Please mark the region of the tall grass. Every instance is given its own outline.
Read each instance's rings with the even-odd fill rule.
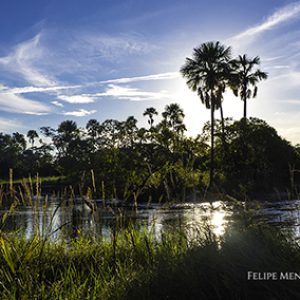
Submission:
[[[0,275],[0,299],[196,299],[298,299],[300,295],[300,286],[298,281],[246,281],[247,271],[274,272],[300,272],[300,252],[299,245],[287,236],[267,226],[257,226],[243,222],[233,226],[219,241],[211,234],[202,234],[190,241],[184,231],[163,232],[160,241],[156,239],[152,232],[141,232],[133,229],[119,230],[117,223],[110,240],[99,239],[92,241],[83,237],[69,243],[65,241],[52,242],[37,235],[30,239],[1,232],[0,241],[1,258]],[[210,230],[204,227],[200,230]]]
[[[5,232],[3,228],[8,217],[19,204],[36,205],[41,197],[40,182],[38,176],[33,184],[31,180],[22,183],[23,189],[17,190],[12,183],[8,190],[0,189],[0,199],[8,198],[13,201],[6,213],[1,216],[0,237],[0,299],[134,299],[254,299],[300,299],[300,281],[247,281],[247,271],[268,272],[300,272],[300,245],[289,235],[273,228],[262,222],[258,223],[255,215],[241,203],[236,203],[234,210],[239,210],[239,218],[230,223],[224,235],[217,238],[209,224],[203,224],[195,227],[192,235],[191,228],[182,227],[163,231],[158,238],[152,230],[139,231],[132,226],[122,230],[121,218],[116,220],[109,239],[96,238],[92,239],[82,236],[72,240],[54,240],[50,238],[57,230],[61,230],[64,224],[54,230],[51,221],[49,226],[41,231],[38,226],[30,238],[19,232]],[[52,212],[53,219],[59,206]],[[74,191],[70,189],[69,194],[74,197]],[[90,193],[95,191],[94,183]]]

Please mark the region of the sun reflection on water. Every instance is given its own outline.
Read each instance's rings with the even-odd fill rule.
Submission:
[[[214,211],[212,214],[211,221],[212,229],[213,233],[217,236],[222,236],[225,232],[225,230],[227,223],[226,219],[225,221],[226,214],[224,210],[220,210],[222,211]]]
[[[210,229],[211,233],[217,238],[220,238],[225,232],[228,224],[228,220],[230,212],[224,208],[222,201],[217,201],[212,203],[205,203],[197,204],[193,209],[187,210],[184,214],[186,218],[189,232],[189,236],[194,237],[198,235],[196,234],[200,231],[205,232],[205,230],[201,230],[201,228]]]

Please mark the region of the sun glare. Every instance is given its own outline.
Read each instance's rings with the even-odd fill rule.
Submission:
[[[172,86],[166,88],[174,94],[174,101],[180,104],[184,111],[185,115],[185,122],[187,129],[187,135],[194,136],[201,133],[203,126],[205,122],[210,121],[210,110],[206,108],[204,104],[202,104],[196,92],[194,92],[188,88],[184,79],[181,78],[172,83]],[[241,118],[243,111],[243,104],[241,100],[233,95],[231,91],[227,91],[224,93],[223,108],[224,118],[230,117],[236,120]],[[215,118],[220,120],[220,110],[215,111]]]

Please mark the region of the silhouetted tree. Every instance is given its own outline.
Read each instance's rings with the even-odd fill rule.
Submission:
[[[156,109],[152,107],[148,107],[150,108],[147,108],[143,114],[143,116],[148,116],[149,118],[148,123],[150,126],[150,128],[152,128],[154,121],[153,115],[154,117],[154,115],[158,115],[158,113]]]
[[[30,144],[31,142],[31,147],[33,148],[35,140],[35,139],[39,137],[38,133],[34,130],[29,130],[27,133],[27,139],[28,137]]]
[[[228,63],[231,57],[231,47],[226,47],[218,42],[207,42],[194,49],[193,58],[186,58],[186,62],[181,69],[182,76],[187,79],[187,84],[192,90],[197,92],[202,102],[207,108],[211,110],[211,146],[210,169],[210,181],[209,186],[212,186],[214,177],[214,121],[215,123],[214,111],[220,107],[222,100],[222,96],[225,89],[225,84],[228,77]]]
[[[177,131],[179,127],[180,131],[182,130],[184,125],[183,122],[185,115],[183,111],[178,104],[174,103],[170,104],[165,107],[165,111],[162,114],[163,117],[166,123],[171,129],[171,130],[176,131]]]
[[[243,118],[247,118],[247,99],[254,98],[256,97],[258,88],[257,87],[257,83],[262,80],[267,79],[268,76],[267,73],[263,72],[259,69],[254,70],[254,68],[260,64],[260,58],[257,56],[253,58],[248,58],[246,54],[242,56],[240,55],[235,61],[236,71],[235,76],[232,77],[231,86],[235,96],[239,95],[244,104]],[[254,87],[252,91],[250,87]]]

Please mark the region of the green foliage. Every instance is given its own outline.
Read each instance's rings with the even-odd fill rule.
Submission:
[[[86,186],[93,186],[92,197],[118,198],[127,201],[147,200],[158,201],[183,200],[196,191],[205,191],[210,182],[211,167],[209,153],[211,149],[207,144],[211,136],[211,123],[205,123],[202,134],[194,138],[185,136],[184,113],[177,103],[166,106],[161,122],[154,125],[153,116],[157,113],[153,108],[146,110],[145,115],[150,117],[149,121],[150,129],[138,128],[136,119],[132,116],[121,122],[116,120],[107,120],[101,123],[93,119],[87,123],[87,130],[80,128],[72,121],[64,121],[55,129],[43,127],[42,133],[53,141],[47,144],[41,141],[39,146],[27,148],[25,140],[20,134],[8,135],[0,134],[0,160],[2,176],[1,184],[9,183],[9,170],[14,170],[15,183],[21,183],[25,180],[19,178],[33,177],[36,173],[43,178],[43,183],[61,188],[62,184],[75,186],[75,194],[83,195]],[[254,192],[271,192],[275,189],[284,190],[288,189],[297,195],[300,178],[300,151],[278,135],[275,129],[262,120],[253,118],[233,122],[232,119],[227,118],[223,120],[215,120],[215,181],[219,190],[238,195],[245,194],[252,196]],[[32,131],[32,137],[36,136]]]
[[[265,121],[255,118],[250,118],[249,120],[243,119],[226,126],[226,152],[220,141],[217,148],[219,168],[223,174],[225,183],[223,184],[230,190],[239,189],[238,186],[242,186],[248,192],[272,191],[276,188],[283,190],[290,188],[290,165],[299,165],[299,158],[296,154],[295,148],[277,134],[276,130],[268,125]]]
[[[79,186],[79,194],[84,186],[95,186],[95,196],[101,197],[104,193],[107,198],[120,198],[126,200],[142,198],[146,201],[149,196],[156,200],[158,194],[161,199],[169,199],[173,197],[182,199],[182,195],[197,187],[203,186],[199,175],[203,171],[199,163],[207,151],[207,147],[202,140],[185,137],[184,113],[178,104],[171,104],[166,106],[161,122],[154,126],[154,116],[158,114],[154,108],[146,109],[144,115],[149,117],[149,129],[137,128],[137,121],[132,115],[124,121],[120,121],[109,119],[101,123],[93,119],[87,122],[86,129],[79,128],[75,122],[70,120],[64,121],[55,129],[43,126],[40,131],[52,142],[47,144],[40,140],[40,146],[34,146],[34,139],[38,136],[34,130],[29,131],[27,135],[33,145],[27,150],[22,143],[22,135],[16,134],[12,137],[8,135],[2,135],[3,141],[3,149],[0,148],[0,156],[6,159],[2,170],[2,178],[6,177],[9,169],[14,169],[14,176],[18,178],[38,174],[43,177],[56,176],[67,176],[66,182]],[[90,170],[94,171],[94,182],[91,182]],[[11,159],[5,155],[14,155]]]

